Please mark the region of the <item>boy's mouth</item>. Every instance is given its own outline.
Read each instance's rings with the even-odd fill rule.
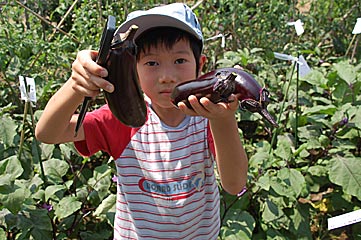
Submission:
[[[161,90],[159,93],[163,95],[169,95],[173,92],[172,91],[171,89],[163,89],[165,90]]]

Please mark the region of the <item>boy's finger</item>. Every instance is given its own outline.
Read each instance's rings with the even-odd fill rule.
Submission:
[[[209,113],[208,108],[207,110],[206,106],[209,106],[210,101],[209,99],[204,97],[200,99],[200,101],[198,100],[196,96],[192,95],[188,97],[188,100],[190,104],[194,110],[198,115],[201,115],[207,117],[207,116]]]
[[[77,58],[79,61],[79,62],[83,67],[85,69],[91,73],[98,76],[103,77],[109,76],[108,75],[107,69],[97,64],[95,61],[97,54],[97,52],[96,51],[92,51],[88,50],[86,51],[80,51],[78,54]]]
[[[87,87],[81,86],[83,85],[76,84],[71,87],[77,92],[84,96],[91,97],[96,97],[99,93],[99,89],[93,90],[92,90]]]
[[[180,110],[184,113],[191,116],[194,116],[199,115],[192,109],[188,108],[186,104],[183,102],[179,102],[178,105],[177,105]]]
[[[104,90],[110,93],[114,91],[114,85],[113,85],[108,81],[100,77],[93,75],[92,74],[91,81],[96,87]]]
[[[243,69],[240,65],[237,64],[236,66],[235,64],[233,68],[244,70]]]
[[[108,82],[104,88],[101,88],[110,93],[112,93],[114,90],[114,85],[113,85]]]

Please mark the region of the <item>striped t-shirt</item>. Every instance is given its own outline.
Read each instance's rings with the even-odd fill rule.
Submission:
[[[114,239],[217,239],[220,225],[219,212],[219,194],[214,172],[214,161],[210,149],[213,145],[207,119],[200,117],[186,117],[178,127],[170,127],[163,124],[155,113],[149,107],[147,121],[141,128],[133,129],[121,124],[111,113],[109,107],[105,106],[85,116],[84,126],[86,141],[74,143],[82,155],[90,155],[100,150],[108,152],[116,161],[118,180],[116,211],[114,226]]]

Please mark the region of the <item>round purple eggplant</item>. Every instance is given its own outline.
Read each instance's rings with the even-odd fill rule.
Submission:
[[[179,102],[184,102],[188,108],[192,108],[188,101],[188,96],[193,95],[199,99],[203,97],[209,98],[213,103],[224,102],[229,102],[228,99],[231,94],[234,94],[240,102],[240,107],[248,110],[252,112],[257,112],[273,126],[278,127],[277,123],[267,110],[267,106],[270,101],[269,98],[269,92],[264,88],[248,73],[240,69],[234,68],[220,68],[207,73],[194,80],[184,82],[176,86],[173,91],[171,97],[173,104],[177,106]]]

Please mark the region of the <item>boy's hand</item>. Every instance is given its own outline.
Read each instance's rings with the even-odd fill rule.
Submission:
[[[216,120],[230,117],[234,118],[234,114],[238,108],[239,105],[238,100],[235,95],[232,94],[228,99],[232,102],[226,103],[222,102],[215,104],[211,102],[208,98],[204,97],[199,100],[193,95],[189,96],[188,100],[191,105],[193,109],[189,109],[182,101],[178,105],[179,109],[183,111],[185,114],[193,116],[202,116],[207,118],[211,120]]]
[[[84,96],[94,97],[98,95],[100,89],[110,92],[114,91],[114,86],[103,78],[107,76],[108,74],[107,70],[99,65],[95,62],[98,52],[89,50],[83,50],[78,53],[76,58],[72,65],[72,72],[71,76],[69,80],[73,81],[72,88],[78,93]]]
[[[188,97],[188,100],[191,105],[193,109],[188,108],[183,102],[179,102],[178,106],[185,114],[193,116],[202,116],[212,120],[220,119],[230,117],[234,117],[234,114],[238,108],[239,104],[238,100],[235,95],[232,94],[229,98],[230,103],[225,103],[221,102],[216,104],[212,103],[208,98],[202,97],[199,102],[196,97],[192,95]],[[238,65],[235,65],[234,68],[242,69],[242,67]]]

